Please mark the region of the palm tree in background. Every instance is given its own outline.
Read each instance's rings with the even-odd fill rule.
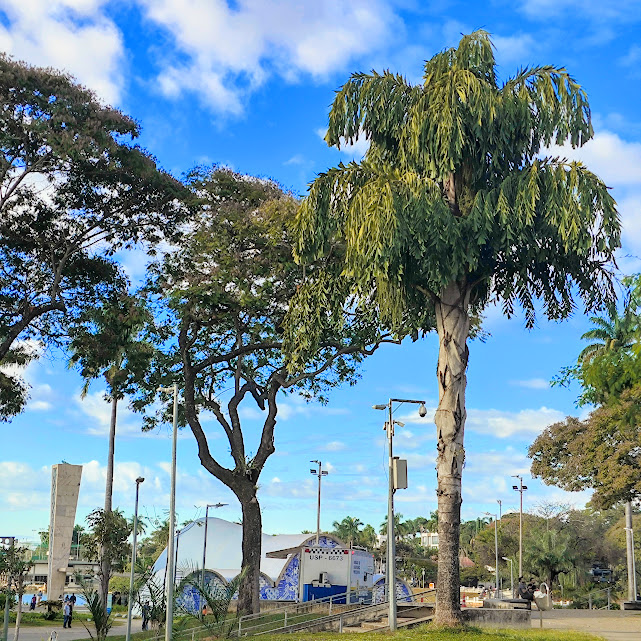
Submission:
[[[364,525],[358,518],[348,516],[340,521],[334,521],[332,526],[334,529],[334,534],[339,538],[347,543],[351,546],[360,544],[361,532],[360,528]]]
[[[625,298],[623,311],[620,315],[614,305],[609,305],[607,317],[591,316],[590,321],[594,327],[582,335],[581,339],[593,341],[582,350],[578,358],[579,363],[588,363],[596,357],[606,352],[630,349],[636,341],[639,329],[639,318],[629,295]]]
[[[92,381],[102,376],[107,384],[106,398],[111,404],[111,415],[108,442],[107,470],[104,511],[108,513],[112,511],[113,482],[118,401],[123,399],[133,380],[147,370],[154,352],[153,347],[142,336],[143,329],[152,321],[150,312],[140,299],[125,292],[106,299],[103,306],[89,310],[73,333],[70,345],[71,354],[69,367],[77,367],[84,382],[81,396],[86,397]],[[109,578],[111,574],[110,562],[101,550],[100,597],[106,608]]]

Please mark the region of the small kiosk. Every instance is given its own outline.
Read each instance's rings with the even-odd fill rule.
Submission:
[[[300,553],[299,598],[303,602],[338,595],[343,595],[336,599],[335,603],[371,603],[374,577],[374,561],[372,553],[362,550],[337,547],[333,548],[309,546],[301,548]]]

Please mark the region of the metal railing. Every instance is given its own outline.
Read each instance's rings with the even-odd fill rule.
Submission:
[[[588,593],[588,609],[593,610],[593,603],[592,599],[593,595],[594,595],[606,592],[607,594],[607,605],[596,609],[604,609],[611,610],[611,588],[610,587],[599,590],[596,590]]]
[[[331,616],[333,607],[339,604],[343,606],[347,604],[348,593],[345,592],[309,601],[290,603],[255,614],[242,615],[238,620],[238,635],[255,634],[254,630],[269,627],[270,631],[282,616],[282,626],[275,627],[282,628],[292,625],[292,621],[299,622],[301,617],[307,617],[315,611],[321,613],[317,618],[321,618],[325,609],[328,610],[324,616]],[[360,603],[352,603],[358,607]],[[353,591],[351,597],[355,597]]]

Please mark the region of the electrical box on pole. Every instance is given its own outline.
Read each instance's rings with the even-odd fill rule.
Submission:
[[[393,463],[393,473],[394,489],[407,489],[408,485],[407,466],[407,461],[394,456]]]

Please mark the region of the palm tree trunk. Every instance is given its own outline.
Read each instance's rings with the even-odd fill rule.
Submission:
[[[439,539],[436,622],[441,625],[452,625],[460,622],[459,531],[460,527],[461,481],[464,458],[464,427],[466,418],[465,397],[468,354],[467,341],[469,334],[470,323],[468,314],[469,292],[466,286],[453,282],[443,289],[436,303],[436,318],[439,341],[439,354],[437,372],[439,391],[439,403],[435,418],[437,429],[437,472],[438,528]]]
[[[118,401],[116,395],[112,394],[111,406],[112,406],[109,437],[105,497],[105,504],[104,511],[107,513],[112,511],[113,477],[114,473],[115,440],[117,417],[117,407]],[[100,551],[101,563],[99,593],[103,605],[106,609],[109,587],[109,579],[111,571],[111,565],[110,560],[107,556],[104,546]]]
[[[262,541],[262,517],[259,503],[253,487],[251,493],[241,498],[243,523],[242,544],[242,568],[245,574],[239,587],[239,595],[237,609],[239,614],[249,614],[258,613],[260,609],[259,596],[259,584]]]

